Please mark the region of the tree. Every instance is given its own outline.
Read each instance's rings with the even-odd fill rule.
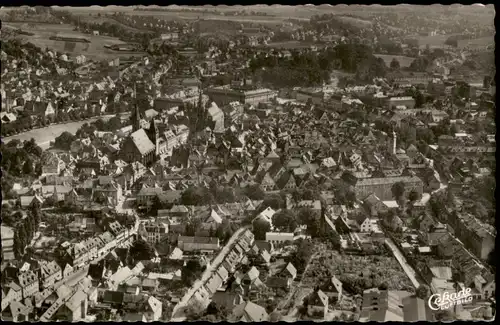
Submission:
[[[65,150],[69,150],[72,142],[76,140],[77,139],[74,135],[67,131],[65,131],[59,136],[55,138],[55,147],[61,149]]]
[[[314,247],[311,241],[307,240],[299,239],[299,240],[295,242],[297,249],[293,256],[292,255],[291,263],[298,269],[303,269],[307,264],[313,253],[313,249]]]
[[[399,61],[395,58],[393,58],[390,64],[390,68],[394,70],[398,69],[400,68],[400,64]]]
[[[245,190],[245,194],[252,200],[263,200],[265,196],[265,194],[263,190],[261,188],[259,184],[255,184],[248,186]]]
[[[148,260],[152,259],[155,255],[155,251],[153,247],[143,239],[139,239],[133,242],[131,249],[130,247],[129,253],[133,260],[135,261]]]
[[[265,198],[261,205],[261,211],[262,211],[268,207],[270,207],[275,210],[278,210],[285,207],[285,202],[282,197],[278,194],[272,194]]]
[[[281,210],[274,214],[272,218],[273,222],[273,226],[274,226],[281,231],[293,232],[297,227],[297,223],[295,214],[293,211],[289,210]]]
[[[420,195],[417,191],[413,190],[411,190],[409,194],[409,200],[412,204],[413,203],[420,199]]]
[[[22,241],[19,236],[19,232],[18,231],[14,231],[13,247],[14,255],[17,260],[21,259],[23,254],[24,248]]]
[[[416,296],[421,299],[425,300],[429,297],[430,289],[428,285],[422,284],[416,290]]]
[[[202,271],[202,267],[199,261],[200,260],[196,260],[192,259],[192,260],[187,261],[186,265],[183,267],[181,275],[182,281],[185,285],[191,286],[194,281],[201,275]]]
[[[187,307],[184,312],[185,316],[188,321],[192,321],[199,320],[201,316],[202,317],[205,312],[205,308],[202,302],[197,299],[192,299],[190,304]]]
[[[182,204],[187,205],[208,205],[214,203],[214,198],[210,190],[204,187],[190,187],[181,194],[181,200]]]
[[[301,223],[307,226],[307,233],[313,237],[317,237],[321,234],[322,230],[320,226],[320,219],[312,209],[307,207],[304,207],[299,210],[298,214],[298,218]]]
[[[391,190],[394,198],[398,201],[400,201],[403,197],[405,193],[405,184],[402,182],[397,182],[392,186]]]
[[[36,140],[33,138],[32,137],[29,141],[25,141],[23,147],[25,151],[29,154],[36,155],[34,156],[40,157],[42,156],[43,150],[36,144]]]
[[[253,232],[256,240],[265,240],[266,234],[268,232],[271,230],[271,225],[267,221],[259,219],[258,219],[253,222]]]
[[[32,175],[34,171],[33,166],[33,161],[32,163],[31,159],[27,159],[23,165],[23,174],[26,175]]]

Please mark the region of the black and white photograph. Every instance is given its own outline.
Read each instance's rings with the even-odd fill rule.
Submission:
[[[21,3],[0,8],[1,32],[1,320],[11,322],[186,322],[419,322],[494,321],[496,314],[496,157],[495,7],[491,4],[454,4],[192,5],[26,6]]]

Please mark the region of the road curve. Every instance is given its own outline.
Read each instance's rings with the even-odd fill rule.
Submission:
[[[58,124],[53,124],[49,126],[41,128],[30,130],[26,132],[19,134],[7,137],[2,138],[2,143],[7,143],[15,139],[22,141],[29,140],[32,138],[34,138],[39,146],[44,150],[50,148],[50,142],[52,141],[61,134],[66,131],[71,132],[73,135],[84,124],[93,122],[99,119],[108,120],[116,115],[102,115],[104,116],[95,117],[80,121],[71,122]]]

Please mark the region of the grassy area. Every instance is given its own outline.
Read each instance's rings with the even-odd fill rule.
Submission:
[[[383,283],[387,283],[389,290],[403,290],[411,288],[412,284],[404,272],[395,258],[391,256],[373,256],[375,255],[363,256],[341,254],[334,251],[325,251],[325,253],[318,256],[313,260],[307,272],[304,276],[303,281],[304,286],[313,287],[320,284],[318,281],[323,281],[334,275],[344,282],[344,287],[348,282],[356,284],[358,291],[378,286]]]
[[[76,56],[82,54],[91,59],[101,60],[114,58],[121,55],[128,56],[132,56],[132,54],[122,54],[105,49],[104,45],[122,44],[126,43],[114,37],[104,36],[96,36],[73,31],[73,26],[66,24],[41,24],[11,23],[6,23],[3,25],[16,28],[20,28],[25,31],[33,33],[33,36],[20,35],[19,39],[33,44],[41,48],[47,48],[72,55]],[[58,33],[70,33],[73,35],[79,35],[90,39],[91,43],[70,42],[50,40],[50,36],[54,36]]]
[[[410,38],[414,38],[418,40],[420,49],[421,48],[425,48],[428,44],[430,48],[436,47],[447,47],[447,45],[445,45],[445,41],[451,36],[454,34],[450,34],[448,35],[444,35],[426,36],[422,36],[408,37]]]
[[[401,67],[409,67],[411,64],[415,59],[415,58],[404,56],[393,55],[377,54],[373,54],[377,57],[382,58],[387,66],[388,67],[389,67],[391,62],[394,58],[399,61]]]
[[[458,41],[458,48],[460,48],[469,47],[473,49],[477,47],[478,48],[485,47],[483,46],[493,45],[493,47],[495,43],[494,36],[491,36],[487,37],[483,37],[475,39],[467,40],[462,40]]]
[[[101,24],[106,23],[117,25],[120,27],[132,32],[145,32],[145,30],[141,30],[124,24],[114,19],[106,17],[101,17],[93,15],[94,16],[82,15],[84,14],[80,15],[79,15],[82,22],[93,23]]]

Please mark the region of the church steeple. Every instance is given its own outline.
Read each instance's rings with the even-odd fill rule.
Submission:
[[[137,99],[136,84],[134,83],[133,103],[134,107],[133,108],[132,117],[133,133],[141,128],[140,119],[140,113],[139,108],[137,103]]]

